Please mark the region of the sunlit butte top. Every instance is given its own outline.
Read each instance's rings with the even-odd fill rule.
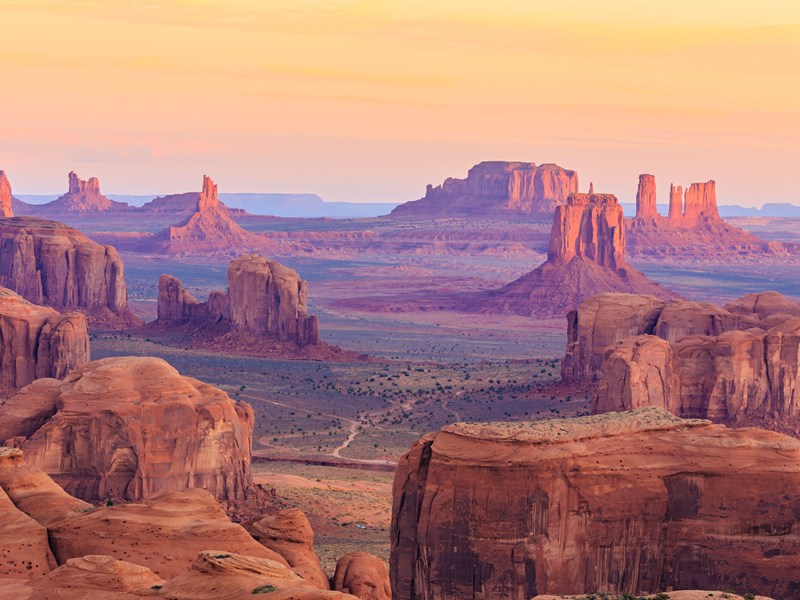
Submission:
[[[626,201],[634,200],[637,173],[653,173],[662,181],[716,179],[721,203],[759,204],[770,201],[797,201],[795,167],[800,150],[800,5],[795,0],[642,2],[634,0],[551,2],[425,0],[159,0],[129,7],[98,0],[1,1],[4,34],[0,37],[1,110],[4,118],[0,166],[14,182],[15,194],[56,193],[68,171],[97,173],[108,193],[165,193],[193,190],[201,173],[213,171],[224,189],[232,191],[316,192],[328,200],[402,201],[423,197],[426,184],[464,175],[469,166],[489,159],[557,163]]]

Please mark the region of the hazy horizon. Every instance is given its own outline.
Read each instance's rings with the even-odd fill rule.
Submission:
[[[314,193],[329,202],[402,202],[422,197],[427,183],[437,185],[448,177],[464,177],[471,166],[486,159],[550,162],[578,171],[582,191],[590,184],[629,202],[635,195],[638,173],[656,174],[660,199],[665,202],[669,185],[716,179],[720,204],[756,205],[798,201],[793,169],[800,150],[800,6],[788,0],[767,0],[760,4],[682,0],[642,4],[629,0],[599,3],[575,1],[566,6],[542,2],[421,1],[277,0],[264,4],[250,0],[158,1],[131,7],[90,0],[1,2],[5,32],[0,42],[0,74],[7,90],[0,102],[6,121],[0,162],[17,194],[60,194],[66,189],[66,173],[73,169],[83,178],[99,176],[104,192],[133,195],[174,193],[197,189],[204,172],[214,177],[223,193]]]

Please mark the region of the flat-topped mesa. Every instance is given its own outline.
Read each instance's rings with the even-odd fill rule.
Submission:
[[[219,207],[218,192],[218,187],[209,176],[203,175],[203,187],[198,199],[198,211],[202,211]]]
[[[12,200],[12,191],[10,183],[6,174],[4,171],[0,170],[0,216],[5,217],[13,217]]]
[[[562,264],[566,264],[576,257],[584,257],[601,266],[617,269],[625,265],[625,222],[622,208],[613,194],[571,194],[565,205],[556,207],[550,241],[548,256],[548,261]]]
[[[439,186],[427,185],[425,198],[398,206],[391,212],[392,216],[427,217],[453,217],[531,215],[545,217],[551,215],[555,206],[564,203],[569,195],[578,191],[578,177],[576,171],[566,170],[554,164],[541,164],[522,162],[486,161],[473,166],[465,179],[448,178]]]
[[[453,424],[423,438],[399,461],[394,479],[390,568],[394,600],[460,600],[464,598],[531,598],[541,594],[578,594],[593,589],[619,594],[651,594],[661,589],[749,589],[778,598],[795,597],[800,585],[800,536],[797,531],[796,500],[800,491],[800,441],[778,433],[753,428],[731,429],[700,420],[681,420],[662,410],[650,408],[624,413],[537,422]]]
[[[70,372],[89,361],[89,338],[86,318],[81,314],[62,315],[52,308],[32,304],[11,290],[0,287],[0,389],[9,390],[22,387],[41,377],[63,378]]]
[[[683,215],[683,225],[687,227],[691,227],[696,225],[702,221],[716,221],[720,220],[717,204],[716,196],[715,181],[711,180],[704,183],[692,183],[685,193],[685,199]]]
[[[648,174],[641,174],[639,177],[639,183],[636,198],[636,218],[643,219],[655,219],[659,217],[656,202],[656,187],[655,176]]]
[[[207,302],[200,302],[191,295],[176,278],[163,274],[159,281],[158,322],[166,325],[183,323],[201,327],[227,328],[233,331],[295,343],[301,347],[320,343],[318,322],[316,315],[309,315],[307,301],[308,285],[295,270],[255,254],[246,254],[231,261],[228,270],[228,290],[224,292],[212,292]]]

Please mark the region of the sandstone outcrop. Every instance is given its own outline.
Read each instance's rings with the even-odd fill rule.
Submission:
[[[134,501],[157,493],[195,487],[206,489],[223,502],[234,503],[245,500],[252,486],[250,459],[254,418],[252,408],[244,402],[235,402],[222,390],[180,374],[162,359],[143,357],[105,358],[88,363],[62,380],[40,379],[9,399],[0,409],[0,437],[23,449],[29,464],[46,472],[71,494],[89,501]]]
[[[184,255],[218,253],[228,254],[267,247],[270,243],[267,237],[247,231],[233,221],[227,208],[219,202],[217,186],[210,177],[204,175],[202,191],[197,196],[195,211],[184,220],[132,245],[132,249],[142,252],[176,255]]]
[[[41,377],[63,378],[70,372],[89,361],[89,339],[86,318],[81,314],[62,315],[52,308],[34,305],[7,288],[0,288],[0,389],[13,389],[22,387]]]
[[[302,347],[320,344],[318,323],[316,315],[309,315],[307,301],[308,285],[295,270],[255,254],[247,254],[234,259],[228,266],[228,290],[224,292],[212,292],[207,302],[199,302],[183,286],[179,280],[168,275],[162,275],[159,281],[158,314],[158,324],[165,326],[189,326],[202,330],[214,326],[216,336],[231,332],[237,335],[246,335],[292,343]]]
[[[569,195],[578,192],[578,177],[575,171],[566,170],[554,164],[537,165],[533,163],[492,161],[478,163],[470,169],[466,179],[447,178],[441,186],[428,185],[425,197],[419,200],[408,202],[397,207],[392,211],[391,216],[409,218],[492,217],[497,218],[526,215],[541,218],[549,218],[555,207],[565,203]]]
[[[786,254],[786,250],[781,244],[768,242],[748,232],[730,225],[720,218],[717,205],[715,182],[693,183],[684,192],[681,186],[670,185],[669,212],[667,218],[659,214],[656,205],[656,185],[654,176],[642,174],[639,179],[636,201],[636,216],[629,223],[629,246],[631,255],[638,258],[655,257],[676,257],[706,259],[710,256],[717,257],[737,257],[768,254]]]
[[[0,216],[5,217],[13,217],[12,197],[12,191],[10,183],[4,171],[0,170]]]
[[[637,594],[669,589],[750,589],[779,598],[795,597],[800,589],[800,530],[795,502],[800,492],[800,441],[778,433],[756,429],[730,429],[704,421],[679,419],[662,410],[649,408],[627,413],[531,423],[454,424],[422,438],[400,462],[395,476],[390,567],[394,599],[530,598],[543,593],[577,594],[592,590]]]
[[[127,326],[138,323],[138,319],[129,311],[123,264],[117,251],[112,247],[97,244],[78,231],[60,223],[27,217],[18,217],[0,220],[0,285],[9,288],[35,304],[42,304],[61,310],[70,309],[88,312],[91,323],[109,326]]]
[[[487,293],[482,306],[477,308],[482,312],[498,312],[547,317],[558,317],[577,307],[583,300],[601,292],[622,292],[651,294],[664,299],[676,298],[675,294],[651,281],[643,274],[628,265],[625,258],[625,221],[622,210],[615,196],[608,194],[572,194],[566,204],[556,208],[551,234],[547,261],[533,271],[497,290]]]
[[[323,570],[319,559],[314,549],[314,534],[310,524],[304,513],[298,509],[287,509],[251,521],[244,526],[248,531],[259,543],[283,557],[293,571],[318,589],[331,589],[328,578]]]
[[[717,336],[728,331],[750,329],[754,327],[765,329],[800,314],[800,301],[789,299],[776,292],[763,292],[746,296],[721,307],[708,303],[699,303],[680,300],[666,302],[651,296],[635,294],[599,294],[582,302],[578,309],[569,313],[567,347],[562,366],[562,378],[569,382],[598,380],[606,351],[611,346],[628,338],[643,335],[654,335],[670,342],[693,336]]]
[[[689,590],[678,590],[680,591],[660,592],[669,600],[746,600],[750,599],[755,600],[778,600],[764,596],[756,595],[747,597],[727,591]],[[553,595],[549,594],[536,596],[531,600],[596,600],[599,595],[590,593],[585,595]],[[659,600],[658,594],[653,595],[649,595],[643,600]],[[624,598],[609,598],[609,600],[624,600]]]
[[[168,581],[159,591],[159,596],[175,600],[244,600],[255,597],[267,600],[360,600],[354,596],[334,591],[317,589],[283,565],[271,560],[255,556],[211,550],[200,553],[187,571]]]
[[[362,600],[392,600],[389,572],[386,564],[379,558],[365,552],[351,552],[340,558],[337,564],[333,581],[333,586],[336,590],[352,594]]]

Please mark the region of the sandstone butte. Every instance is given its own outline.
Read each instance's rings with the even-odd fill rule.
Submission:
[[[307,301],[308,285],[295,270],[255,254],[246,254],[231,261],[228,268],[228,288],[226,292],[213,291],[206,302],[200,302],[189,293],[178,279],[168,275],[162,275],[159,281],[158,306],[158,324],[165,327],[189,327],[207,340],[212,333],[218,336],[231,333],[248,338],[248,343],[258,343],[259,338],[290,342],[301,347],[320,344],[318,321],[316,315],[309,315]]]
[[[166,228],[152,236],[143,238],[131,246],[132,250],[162,254],[179,255],[207,255],[211,253],[233,253],[267,247],[270,243],[268,237],[247,231],[233,221],[227,208],[218,201],[218,187],[210,177],[204,175],[202,191],[196,197],[196,207],[192,214],[177,224]]]
[[[41,377],[63,378],[70,372],[88,362],[90,357],[88,328],[85,316],[79,313],[63,315],[54,309],[33,304],[24,299],[14,292],[5,288],[0,288],[0,390],[11,390],[22,387]]]
[[[783,599],[800,597],[800,531],[797,526],[797,499],[800,495],[800,440],[778,433],[754,428],[732,429],[700,420],[683,420],[655,407],[631,412],[538,422],[469,424],[457,422],[422,438],[400,461],[395,475],[390,566],[394,599],[532,598],[538,594],[579,594],[597,591],[638,594],[673,589],[720,589],[749,590]]]
[[[43,204],[29,204],[14,198],[13,201],[17,212],[25,215],[49,218],[65,218],[69,215],[99,213],[126,212],[132,210],[128,204],[114,201],[103,195],[100,191],[100,183],[97,177],[92,177],[87,180],[80,179],[75,172],[69,172],[68,177],[68,189],[66,193],[53,201]]]
[[[157,493],[190,488],[204,488],[225,504],[243,503],[256,494],[250,470],[252,436],[254,420],[252,408],[246,403],[233,401],[224,391],[195,379],[183,376],[162,359],[147,357],[118,357],[90,362],[62,379],[40,379],[25,387],[0,407],[0,441],[23,449],[31,466],[42,469],[70,493],[86,501],[136,501]]]
[[[140,322],[129,310],[123,264],[115,248],[95,243],[79,231],[57,222],[28,217],[0,218],[0,286],[9,288],[31,302],[63,310],[78,310],[87,313],[91,324],[112,327],[126,327]]]
[[[606,294],[588,300],[570,316],[568,349],[563,365],[564,378],[572,381],[586,379],[599,381],[591,404],[593,412],[627,410],[643,406],[657,406],[683,417],[707,418],[716,422],[754,424],[800,435],[800,370],[797,359],[800,348],[800,301],[790,300],[774,291],[748,295],[723,307],[711,304],[682,301],[664,303],[652,297]]]
[[[5,217],[12,217],[13,215],[12,198],[13,200],[11,185],[4,171],[0,170],[0,216]]]
[[[626,243],[625,224],[622,208],[613,194],[572,194],[565,205],[556,207],[551,233],[547,261],[531,272],[499,289],[482,294],[473,302],[474,310],[481,312],[507,313],[546,317],[561,317],[579,305],[582,300],[601,292],[623,292],[651,294],[664,299],[677,298],[676,294],[651,281],[643,274],[627,264],[625,256]]]
[[[564,169],[554,164],[537,165],[533,163],[517,162],[488,161],[479,163],[470,169],[466,179],[447,178],[441,186],[428,185],[424,198],[397,206],[391,213],[392,217],[413,218],[491,217],[498,218],[518,217],[526,215],[549,220],[555,207],[565,203],[569,195],[578,191],[578,172]]]
[[[71,496],[46,474],[24,460],[23,450],[0,446],[0,507],[3,511],[0,529],[0,600],[41,599],[82,600],[131,599],[144,596],[188,600],[243,600],[254,596],[274,600],[356,600],[356,596],[328,589],[327,581],[322,589],[292,571],[284,557],[260,544],[241,526],[232,522],[210,494],[202,489],[189,489],[159,494],[130,504],[93,506]]]
[[[718,214],[715,182],[693,183],[684,191],[681,186],[671,185],[668,217],[658,214],[656,202],[656,183],[654,175],[642,174],[639,179],[636,201],[636,215],[629,223],[629,248],[631,255],[638,258],[655,257],[695,258],[706,259],[710,256],[719,257],[733,257],[770,254],[786,255],[787,251],[781,244],[764,240],[744,230],[726,223]]]

